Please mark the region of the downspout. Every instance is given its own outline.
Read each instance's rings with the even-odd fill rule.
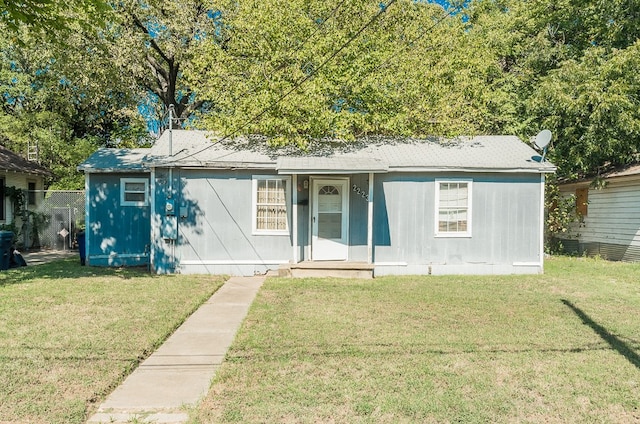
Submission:
[[[172,136],[173,128],[174,110],[174,106],[172,103],[169,107],[169,156],[171,159],[173,155],[172,148]],[[170,243],[170,262],[172,271],[175,273],[176,266],[175,247],[176,240],[171,238]],[[169,169],[169,181],[167,198],[172,200],[173,194],[173,168],[170,164]],[[168,211],[165,210],[166,219],[169,219]],[[177,236],[177,219],[176,221],[176,238]]]
[[[539,247],[540,261],[540,273],[544,273],[544,248],[545,226],[545,185],[546,177],[544,173],[541,173],[540,190],[541,194],[540,195],[540,233]]]
[[[148,269],[152,272],[157,273],[157,267],[155,266],[156,256],[156,250],[159,249],[160,245],[159,241],[161,237],[161,231],[160,229],[161,225],[156,218],[157,214],[156,207],[156,170],[155,166],[152,166],[150,172],[150,213],[151,221],[150,226],[149,255],[149,262]]]
[[[169,155],[170,159],[173,155],[172,150],[172,139],[173,123],[174,105],[169,105],[169,137],[168,135],[169,141]],[[170,165],[169,170],[169,193],[168,197],[171,198],[173,189],[172,172],[172,168]]]
[[[90,227],[91,219],[90,185],[90,181],[91,173],[85,170],[85,186],[84,184],[85,192],[85,262],[87,266],[91,265],[90,261],[90,257],[91,237],[92,232]]]
[[[373,264],[374,259],[373,244],[373,229],[374,227],[373,222],[374,216],[373,212],[374,190],[374,173],[370,171],[369,176],[369,180],[367,202],[367,264]]]
[[[293,259],[293,263],[298,263],[298,259],[299,255],[298,249],[298,174],[293,174],[291,187],[292,191],[292,219]]]

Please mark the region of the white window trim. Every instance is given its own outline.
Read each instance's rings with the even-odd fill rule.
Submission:
[[[473,179],[435,179],[435,194],[434,231],[435,237],[442,238],[456,238],[472,237],[472,219]],[[467,213],[467,231],[463,232],[441,232],[439,229],[439,217],[440,183],[445,183],[467,183],[468,194]]]
[[[120,178],[120,200],[121,206],[149,206],[149,180],[146,178]],[[135,201],[129,201],[125,200],[125,191],[126,183],[144,183],[145,189],[144,188],[145,199],[143,202]]]
[[[287,176],[273,175],[252,175],[252,211],[251,215],[252,223],[252,235],[289,235],[290,231],[291,213],[291,177]],[[285,201],[287,213],[287,220],[286,224],[287,228],[283,230],[262,230],[257,228],[257,195],[258,181],[260,180],[281,180],[286,182],[285,189]]]

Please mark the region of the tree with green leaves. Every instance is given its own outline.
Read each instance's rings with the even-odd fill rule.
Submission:
[[[640,94],[640,39],[635,44],[624,49],[608,52],[602,47],[589,48],[581,58],[567,61],[542,79],[537,89],[527,101],[529,115],[554,132],[556,139],[551,157],[564,177],[575,178],[597,175],[616,167],[637,162],[640,157]]]
[[[126,89],[121,91],[117,85],[111,89],[109,74],[94,60],[92,71],[87,67],[79,72],[78,52],[70,52],[66,56],[59,54],[60,47],[35,38],[30,31],[22,30],[16,33],[2,32],[0,39],[0,92],[2,96],[0,107],[0,133],[7,148],[26,156],[29,146],[38,148],[40,162],[54,171],[58,178],[53,187],[75,189],[84,187],[82,177],[76,171],[77,165],[101,145],[137,146],[148,138],[144,121],[137,112]],[[19,35],[20,41],[14,40]]]
[[[574,0],[475,0],[468,9],[468,35],[487,44],[486,59],[498,65],[497,72],[488,80],[485,95],[493,124],[490,132],[515,133],[527,140],[544,127],[553,131],[554,137],[548,158],[558,165],[559,177],[576,178],[593,175],[604,169],[637,160],[636,155],[640,150],[638,111],[640,107],[638,95],[637,59],[640,34],[640,0],[586,0],[578,2]]]
[[[224,36],[219,39],[208,39],[198,45],[198,53],[186,72],[189,80],[211,103],[207,113],[201,115],[203,125],[222,134],[260,133],[271,137],[272,142],[282,143],[293,142],[304,145],[309,138],[338,137],[347,139],[366,134],[418,135],[472,133],[478,131],[477,114],[468,107],[474,102],[487,68],[475,57],[467,56],[459,47],[467,42],[461,20],[431,3],[400,0],[384,4],[364,0],[333,3],[299,0],[286,2],[275,0],[257,4],[245,2],[226,2],[220,8]]]
[[[103,8],[98,0],[74,0],[66,5],[46,0],[0,1],[4,13],[0,15],[0,88],[3,98],[0,116],[0,130],[21,150],[29,138],[41,140],[44,147],[83,139],[88,149],[106,145],[138,145],[146,130],[138,107],[145,102],[156,108],[156,119],[162,118],[170,104],[176,105],[177,124],[207,128],[226,135],[257,133],[269,136],[272,142],[305,144],[310,138],[337,137],[347,139],[369,134],[416,136],[514,133],[527,140],[545,126],[555,133],[548,158],[558,164],[561,177],[580,177],[636,159],[640,143],[638,133],[638,52],[640,0],[473,0],[463,9],[446,10],[430,1],[392,0],[383,3],[367,0],[324,2],[317,0],[266,0],[257,2],[182,0],[122,0]],[[37,26],[43,12],[57,21]],[[63,156],[52,147],[51,158]],[[95,17],[100,25],[88,25]],[[40,37],[51,28],[50,37]]]
[[[104,31],[85,35],[87,42],[111,61],[111,69],[119,71],[118,81],[129,88],[140,100],[149,97],[158,101],[154,103],[157,108],[156,114],[158,119],[168,110],[169,105],[174,105],[178,120],[177,124],[182,124],[190,118],[195,111],[200,110],[205,102],[201,94],[193,89],[183,78],[183,70],[194,58],[195,47],[205,39],[216,40],[220,39],[218,24],[219,16],[201,0],[183,0],[177,1],[149,0],[145,2],[134,0],[127,0],[114,3],[112,12],[108,16],[108,25]]]
[[[82,20],[86,24],[95,24],[101,13],[107,10],[109,6],[102,0],[68,0],[64,1],[52,0],[0,0],[0,22],[7,30],[17,32],[27,27],[34,32],[43,33],[56,33],[63,30],[69,30],[69,22]]]

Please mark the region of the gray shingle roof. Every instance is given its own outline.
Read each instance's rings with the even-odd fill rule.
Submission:
[[[49,177],[54,175],[48,169],[35,162],[30,161],[24,158],[1,145],[0,146],[0,171],[21,173]]]
[[[78,170],[89,172],[138,171],[142,172],[150,170],[144,165],[143,161],[151,151],[149,148],[127,149],[101,148],[97,151],[86,160],[78,166]]]
[[[445,170],[449,169],[482,170],[518,170],[534,172],[553,172],[556,168],[549,162],[539,163],[540,155],[515,136],[485,136],[444,139],[435,138],[423,139],[376,137],[361,138],[353,142],[330,140],[322,140],[312,143],[307,152],[290,146],[283,148],[268,148],[263,137],[239,138],[217,142],[215,137],[202,131],[174,131],[172,135],[172,146],[175,165],[214,167],[258,167],[278,169],[341,170],[369,170],[379,172],[395,170]],[[168,153],[168,133],[164,133],[152,149],[155,156],[165,161]]]
[[[523,172],[546,173],[555,171],[555,166],[548,162],[540,163],[540,155],[515,136],[484,136],[449,139],[434,138],[422,139],[379,137],[360,138],[352,142],[326,139],[311,142],[306,152],[294,146],[278,147],[269,147],[264,137],[242,137],[225,140],[203,131],[174,130],[169,138],[169,131],[165,132],[151,149],[138,149],[126,153],[122,151],[108,155],[101,150],[79,167],[83,170],[112,169],[143,169],[130,167],[135,165],[151,167],[168,165],[181,167],[271,169],[284,173],[315,173],[413,171],[442,171],[449,170],[491,172]],[[170,144],[173,156],[169,156]]]
[[[389,168],[383,161],[377,158],[365,157],[350,157],[344,156],[328,157],[306,156],[279,156],[276,163],[276,168],[280,173],[289,174],[300,173],[304,172],[311,173],[339,173],[348,170],[354,172],[387,172]]]

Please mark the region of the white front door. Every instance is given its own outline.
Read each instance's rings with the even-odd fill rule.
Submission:
[[[312,260],[348,260],[348,223],[349,179],[313,179],[312,238]]]

